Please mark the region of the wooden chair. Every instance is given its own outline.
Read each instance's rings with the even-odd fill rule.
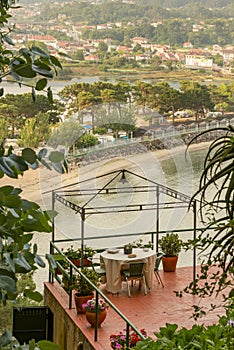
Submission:
[[[141,288],[141,283],[143,280],[144,288],[144,293],[147,294],[145,277],[143,269],[144,269],[144,266],[145,262],[130,262],[129,265],[129,269],[121,271],[123,279],[127,282],[128,294],[129,297],[131,297],[129,282],[130,281],[139,281],[139,291]]]
[[[156,256],[155,266],[154,269],[154,273],[156,277],[159,284],[161,284],[164,289],[164,285],[163,283],[160,275],[158,269],[159,271],[159,267],[162,260],[163,253],[158,252]]]

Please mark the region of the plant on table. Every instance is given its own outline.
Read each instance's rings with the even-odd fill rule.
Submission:
[[[127,346],[126,329],[125,329],[117,334],[113,334],[110,336],[110,340],[112,349],[121,350],[127,349],[126,346]],[[142,339],[135,331],[131,330],[129,334],[128,345],[129,343],[129,348],[133,348],[139,341],[142,341]],[[147,336],[145,329],[141,329],[140,331],[142,335],[146,338]]]
[[[136,248],[148,248],[152,249],[153,247],[153,243],[150,241],[147,242],[149,243],[145,243],[144,244],[143,239],[139,239],[135,241],[132,244],[133,247]]]

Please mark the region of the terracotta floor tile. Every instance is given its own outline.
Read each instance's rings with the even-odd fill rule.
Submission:
[[[175,323],[182,327],[191,328],[193,324],[211,324],[217,322],[219,315],[224,314],[224,310],[210,312],[203,318],[196,322],[191,318],[192,312],[192,305],[198,302],[198,298],[190,295],[186,295],[181,298],[176,297],[174,291],[181,291],[188,283],[192,281],[192,267],[177,268],[176,273],[170,273],[160,272],[165,288],[158,284],[156,278],[154,278],[153,289],[144,296],[143,288],[140,292],[138,286],[134,286],[131,290],[131,298],[128,297],[126,283],[123,283],[122,291],[117,295],[113,295],[105,292],[104,284],[101,289],[113,304],[139,329],[145,328],[148,335],[154,338],[154,332],[167,323]],[[88,324],[84,315],[77,315],[74,305],[69,312],[79,327],[82,322],[82,329],[88,339],[93,343],[96,350],[103,349],[107,350],[111,349],[109,339],[110,334],[118,332],[125,328],[125,322],[109,307],[107,317],[98,331],[98,342],[94,342],[94,330]],[[210,303],[215,301],[214,298],[202,302],[208,311]],[[64,292],[64,298],[68,298]]]

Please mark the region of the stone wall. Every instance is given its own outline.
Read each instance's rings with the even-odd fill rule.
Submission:
[[[68,308],[68,301],[64,302],[62,293],[59,293],[59,289],[53,288],[53,285],[45,283],[44,293],[45,305],[49,307],[49,308],[53,314],[53,342],[60,345],[61,350],[95,350],[95,348],[90,344],[81,331],[77,324],[77,320],[73,318],[77,316]]]
[[[88,164],[100,161],[117,157],[125,157],[136,154],[165,149],[171,149],[185,144],[186,146],[194,136],[200,134],[198,133],[190,132],[192,133],[187,133],[177,136],[168,137],[157,139],[143,138],[145,139],[133,143],[120,145],[116,147],[112,147],[96,150],[85,155],[76,159],[74,157],[71,164],[82,167]],[[195,143],[206,142],[213,140],[217,137],[221,135],[221,132],[214,131],[203,135],[194,141]]]

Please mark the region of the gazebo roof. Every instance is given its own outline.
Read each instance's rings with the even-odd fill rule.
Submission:
[[[95,177],[68,185],[54,190],[54,199],[78,213],[83,214],[101,214],[106,213],[151,210],[157,208],[166,208],[183,207],[188,206],[191,201],[191,197],[165,186],[160,184],[141,175],[137,174],[125,169],[124,169],[114,171]],[[135,197],[133,202],[128,204],[119,202],[113,204],[113,200],[101,205],[97,201],[98,198],[110,197],[113,199],[116,195],[120,198],[123,196],[127,196],[128,194]],[[146,201],[142,203],[142,199],[138,203],[137,194],[139,193],[145,193],[149,195],[151,193],[164,194],[168,200],[160,203],[156,203],[154,194]]]

